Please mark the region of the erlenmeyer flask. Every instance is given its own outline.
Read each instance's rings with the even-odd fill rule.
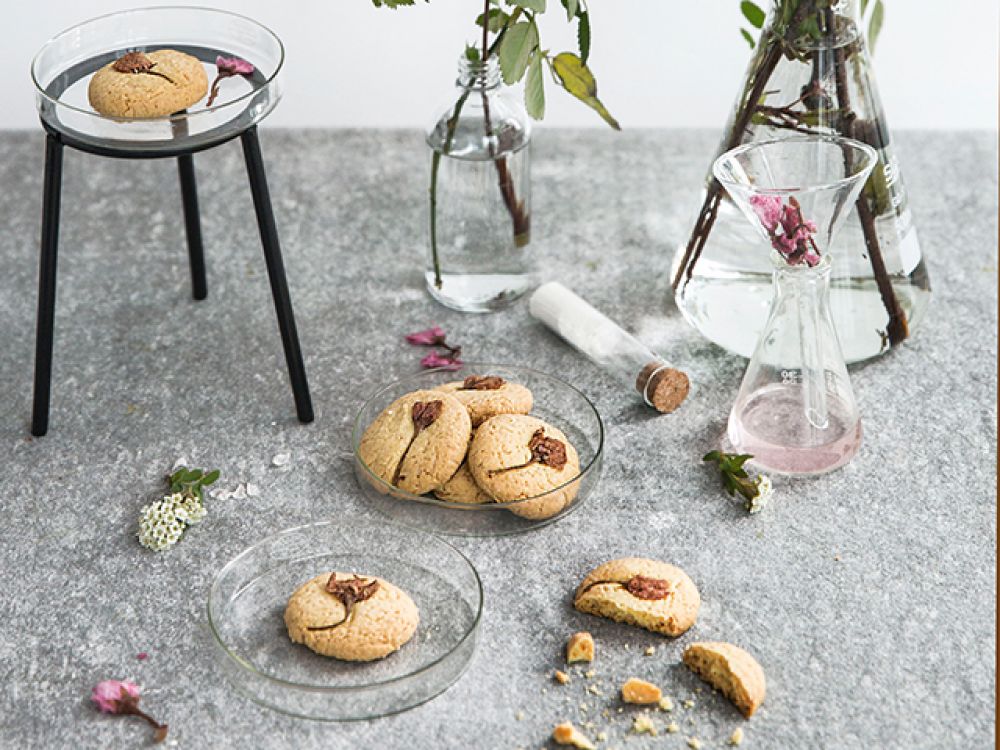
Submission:
[[[842,135],[875,147],[879,160],[841,232],[840,247],[831,269],[831,310],[848,363],[875,357],[906,338],[921,321],[930,298],[930,287],[902,179],[877,90],[870,56],[858,25],[857,0],[775,0],[751,60],[742,89],[726,127],[718,153],[745,143],[798,134]],[[749,356],[765,322],[771,293],[771,269],[764,252],[752,252],[761,242],[709,173],[690,234],[682,238],[671,271],[675,299],[685,318],[710,340],[741,356]]]
[[[767,320],[748,366],[729,419],[728,437],[736,452],[753,454],[755,463],[768,470],[788,474],[818,474],[846,465],[861,445],[861,423],[828,301],[832,266],[829,249],[832,238],[846,217],[877,159],[875,150],[854,140],[831,137],[796,137],[741,146],[721,156],[715,163],[714,174],[749,221],[748,225],[772,245],[773,296]]]

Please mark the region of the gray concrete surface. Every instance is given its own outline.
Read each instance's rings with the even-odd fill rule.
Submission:
[[[234,143],[197,157],[211,296],[200,304],[190,299],[176,171],[170,162],[113,162],[67,153],[51,434],[28,440],[42,149],[40,132],[0,135],[0,498],[0,747],[135,747],[148,739],[144,724],[97,714],[88,701],[89,688],[104,677],[131,678],[145,687],[147,709],[172,725],[170,742],[180,747],[373,748],[541,748],[556,721],[593,721],[610,736],[602,747],[679,748],[691,735],[716,748],[741,724],[751,748],[981,748],[992,746],[995,690],[995,470],[997,255],[996,136],[992,133],[900,133],[899,151],[936,292],[929,315],[914,339],[892,355],[852,372],[867,431],[863,450],[847,468],[817,480],[778,483],[773,507],[753,518],[724,496],[698,459],[720,434],[744,365],[698,337],[668,304],[666,271],[674,244],[687,229],[696,187],[716,142],[713,132],[540,131],[534,163],[535,240],[544,268],[693,371],[699,391],[674,417],[652,417],[632,396],[528,318],[523,302],[504,314],[465,317],[436,307],[421,290],[422,240],[418,231],[428,160],[417,132],[265,132],[261,135],[318,417],[310,427],[295,422],[239,148]],[[315,519],[366,513],[349,462],[349,425],[364,396],[389,378],[416,371],[419,353],[400,342],[401,334],[435,323],[443,325],[471,358],[529,364],[569,379],[595,399],[608,427],[605,476],[589,504],[553,527],[519,537],[461,542],[483,576],[487,598],[481,645],[466,676],[434,702],[392,718],[343,726],[293,720],[234,695],[212,662],[204,605],[213,573],[242,548],[277,530]],[[681,564],[698,583],[705,603],[696,628],[676,642],[590,618],[571,609],[572,587],[593,564],[623,554],[651,555]],[[179,457],[222,469],[226,486],[254,481],[262,496],[212,502],[208,519],[168,554],[150,554],[134,541],[137,511],[159,487],[160,475]],[[678,665],[680,651],[691,640],[721,638],[743,643],[757,654],[770,680],[767,702],[749,723]],[[677,709],[680,734],[627,738],[633,710],[618,711],[615,686],[633,674],[658,681],[676,701],[694,697],[694,709]],[[563,688],[549,681],[567,634],[588,627],[600,642],[596,681],[605,697],[587,694],[582,676]],[[270,466],[279,451],[293,456],[286,470]]]

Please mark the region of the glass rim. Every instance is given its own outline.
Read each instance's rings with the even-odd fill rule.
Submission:
[[[747,143],[728,150],[718,156],[714,161],[712,167],[713,176],[724,188],[746,189],[751,187],[754,191],[763,195],[780,195],[801,194],[835,189],[862,179],[866,180],[878,161],[878,154],[873,147],[856,139],[838,135],[795,135],[797,136],[782,137]],[[761,151],[773,146],[806,143],[825,143],[848,147],[866,156],[866,162],[858,172],[830,182],[788,188],[764,187],[735,182],[727,179],[722,175],[722,165],[726,162],[751,151]]]
[[[280,537],[317,528],[334,526],[334,520],[325,520],[288,528],[265,537],[247,547],[225,564],[213,577],[206,606],[208,621],[216,646],[221,648],[225,655],[242,669],[277,685],[303,692],[330,694],[357,693],[380,688],[408,680],[431,670],[452,656],[471,638],[475,637],[482,619],[485,593],[481,578],[474,564],[461,550],[440,536],[392,523],[375,523],[367,520],[363,525],[382,531],[392,530],[406,534],[417,533],[440,543],[458,555],[472,573],[476,584],[477,604],[474,618],[463,635],[452,647],[429,663],[409,672],[386,680],[351,686],[337,685],[324,686],[297,682],[269,674],[233,652],[223,638],[216,624],[213,603],[220,584],[226,573],[256,550]]]
[[[378,490],[397,501],[414,502],[460,512],[497,512],[528,507],[528,503],[536,503],[565,490],[572,485],[583,481],[600,463],[603,453],[605,430],[602,418],[593,402],[579,389],[560,378],[530,367],[495,363],[463,362],[463,368],[473,368],[487,371],[491,368],[525,372],[537,377],[550,380],[571,391],[581,398],[595,417],[598,429],[594,454],[574,477],[543,493],[511,502],[459,503],[407,492],[396,487],[375,474],[358,453],[361,437],[368,425],[361,425],[362,417],[372,403],[385,393],[411,381],[420,380],[429,375],[456,372],[443,367],[430,369],[392,382],[380,388],[366,399],[355,418],[351,439],[352,452],[356,465],[364,470],[366,479],[370,480]],[[566,508],[577,504],[574,499]]]
[[[204,114],[217,113],[235,104],[241,103],[260,92],[264,88],[271,86],[283,68],[285,60],[285,47],[279,36],[271,29],[250,17],[239,13],[203,6],[183,6],[161,5],[109,12],[86,20],[64,29],[51,37],[41,46],[32,59],[30,66],[30,75],[37,95],[58,108],[109,121],[126,123],[135,122],[175,122],[189,120]],[[95,110],[67,103],[51,96],[40,83],[37,71],[37,66],[42,55],[56,43],[65,37],[78,31],[85,26],[118,16],[148,13],[156,11],[177,11],[201,13],[209,13],[241,20],[257,27],[268,35],[276,42],[278,49],[278,61],[274,70],[261,88],[253,89],[233,99],[192,112],[177,113],[158,117],[139,118],[117,117],[103,115]]]

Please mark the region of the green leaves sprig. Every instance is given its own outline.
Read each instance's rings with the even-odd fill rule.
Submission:
[[[554,82],[598,113],[613,128],[620,131],[620,125],[598,98],[596,78],[587,65],[591,47],[591,25],[586,0],[559,0],[568,22],[577,24],[577,51],[554,54],[542,47],[537,18],[548,9],[547,0],[489,0],[489,8],[476,17],[475,24],[498,37],[499,44],[495,47],[504,84],[513,85],[524,80],[525,106],[530,116],[537,120],[543,119],[545,112],[545,72],[547,68]],[[417,0],[372,0],[375,6],[394,8],[414,5]],[[466,54],[473,60],[471,47],[467,47]]]
[[[703,457],[703,461],[716,463],[720,472],[725,490],[730,496],[734,496],[737,492],[749,501],[754,499],[759,493],[757,480],[749,478],[748,474],[742,466],[753,456],[748,454],[728,454],[714,449]]]
[[[220,475],[219,469],[206,472],[201,469],[191,469],[181,466],[168,476],[167,480],[170,486],[170,493],[179,493],[183,495],[197,497],[199,501],[204,502],[203,489],[217,481]]]
[[[545,10],[545,0],[507,0],[508,4],[523,12],[525,20],[516,20],[516,13],[507,15],[501,30],[505,31],[498,50],[499,62],[504,82],[511,86],[525,77],[525,105],[529,115],[536,119],[543,119],[545,110],[544,67],[547,67],[555,83],[594,110],[614,129],[620,130],[620,125],[598,98],[596,78],[587,65],[590,49],[590,20],[585,0],[560,0],[570,22],[577,20],[578,52],[563,52],[553,55],[541,45],[536,16]],[[488,21],[495,28],[504,17],[505,11],[498,7],[490,10]],[[485,19],[482,13],[476,20],[481,27]],[[492,0],[499,5],[500,0]]]

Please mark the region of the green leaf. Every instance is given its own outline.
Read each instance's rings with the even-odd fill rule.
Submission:
[[[470,62],[475,63],[480,61],[480,54],[479,50],[475,45],[471,45],[467,43],[464,52],[465,58]]]
[[[872,9],[868,27],[868,45],[873,55],[875,50],[877,41],[883,25],[884,17],[884,6],[882,0],[876,0]]]
[[[207,486],[212,484],[219,479],[220,475],[220,471],[216,469],[210,472],[203,477],[201,481],[201,486]]]
[[[589,58],[591,42],[591,32],[589,18],[589,12],[583,11],[578,18],[578,27],[577,31],[579,55],[582,62],[585,66]]]
[[[755,46],[755,41],[752,35],[745,29],[741,28],[740,32],[743,37],[749,45],[752,50]]]
[[[571,21],[579,13],[579,0],[560,0],[567,13],[567,21]]]
[[[714,461],[719,463],[722,458],[724,454],[717,450],[713,450],[703,456],[702,460],[707,462],[708,461]]]
[[[867,12],[868,0],[860,0],[860,16],[863,18]]]
[[[415,0],[373,0],[374,7],[386,7],[395,9],[395,8],[403,6],[411,6],[415,4]]]
[[[542,54],[537,49],[528,67],[524,93],[526,109],[529,115],[536,120],[543,119],[545,111],[544,80],[542,66]]]
[[[492,33],[498,33],[506,24],[510,17],[505,11],[499,8],[493,8],[489,10],[488,30]],[[484,20],[484,14],[479,14],[476,20],[476,25],[482,28]]]
[[[524,75],[532,53],[538,45],[538,34],[535,26],[529,22],[519,22],[507,29],[498,51],[500,68],[505,83],[511,85],[520,80]]]
[[[751,0],[742,0],[740,7],[743,15],[746,19],[754,28],[761,29],[764,24],[766,16],[765,12]]]
[[[564,52],[556,56],[552,61],[553,69],[560,82],[567,91],[595,110],[615,130],[621,129],[619,124],[597,97],[597,86],[595,77],[580,57],[572,53]]]
[[[540,13],[544,13],[546,9],[546,0],[509,0],[509,4]]]

